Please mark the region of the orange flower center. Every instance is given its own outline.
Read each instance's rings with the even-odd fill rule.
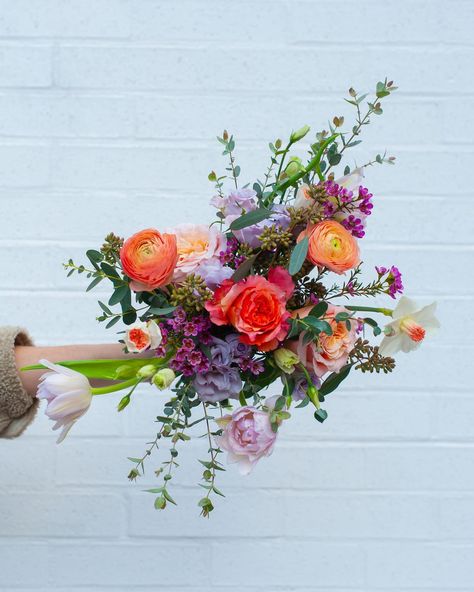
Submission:
[[[424,338],[426,333],[425,329],[418,324],[412,319],[407,318],[402,320],[400,324],[400,328],[402,332],[406,333],[413,341],[417,342],[421,342]]]
[[[143,330],[138,328],[133,328],[135,329],[131,329],[128,336],[131,342],[135,345],[137,349],[141,350],[147,347],[149,343],[149,339],[147,334]]]

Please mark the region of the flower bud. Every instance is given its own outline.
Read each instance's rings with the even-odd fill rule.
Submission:
[[[136,374],[137,378],[145,379],[150,377],[154,374],[156,370],[156,366],[152,364],[147,364],[142,367],[138,370]]]
[[[307,394],[311,401],[315,406],[318,410],[320,408],[320,404],[319,400],[318,391],[314,385],[310,384],[307,389]]]
[[[291,133],[290,140],[293,144],[294,143],[300,140],[305,137],[310,130],[310,126],[306,125],[301,128]]]
[[[283,347],[278,349],[274,352],[274,356],[275,362],[280,369],[284,372],[288,374],[293,373],[295,369],[295,365],[299,363],[300,361],[298,357],[295,353],[288,349]]]
[[[130,365],[125,364],[118,367],[117,368],[115,372],[115,379],[119,380],[123,380],[131,378],[135,375],[135,369]]]
[[[153,377],[152,382],[159,390],[163,390],[167,388],[172,384],[176,377],[176,376],[173,370],[169,368],[165,368],[158,371]]]

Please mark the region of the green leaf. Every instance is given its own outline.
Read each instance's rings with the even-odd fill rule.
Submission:
[[[110,328],[119,322],[120,318],[120,316],[114,316],[106,325],[106,329],[108,329]]]
[[[171,306],[169,307],[165,307],[161,308],[155,307],[150,307],[148,311],[150,313],[157,316],[164,316],[169,314],[175,311],[177,307],[175,306]]]
[[[328,303],[321,301],[312,308],[309,314],[309,316],[315,317],[318,318],[322,317],[327,311],[328,309]]]
[[[339,372],[330,374],[329,376],[323,383],[318,392],[324,397],[334,391],[340,384],[349,374],[353,365],[347,363]]]
[[[253,210],[244,214],[235,220],[231,223],[229,228],[234,231],[239,230],[258,223],[265,219],[269,218],[274,212],[266,208],[258,208],[255,210]]]
[[[311,316],[307,316],[303,321],[305,323],[309,325],[317,331],[326,333],[328,335],[332,335],[332,329],[330,324],[326,321],[315,318]]]
[[[91,290],[102,281],[103,278],[99,276],[99,277],[94,278],[86,289],[86,293],[87,292]]]
[[[113,314],[111,310],[104,304],[100,301],[98,301],[98,303],[101,309],[107,314],[111,315]]]
[[[257,256],[256,254],[249,257],[241,263],[234,273],[231,278],[234,282],[238,282],[249,274],[250,271]]]
[[[293,275],[299,272],[306,258],[309,242],[309,237],[304,237],[301,241],[297,243],[293,250],[291,255],[288,269],[290,274]]]
[[[121,279],[116,269],[109,264],[105,262],[102,262],[100,266],[102,270],[107,276],[111,276],[112,278]]]
[[[344,312],[340,312],[335,315],[335,319],[337,322],[341,322],[346,320],[350,318],[351,315],[348,313]]]
[[[97,264],[101,262],[104,258],[103,254],[98,251],[94,250],[88,250],[86,253],[87,258],[90,260],[93,265],[97,268]]]
[[[166,500],[175,505],[177,505],[175,501],[171,496],[165,488],[162,495],[166,498]]]
[[[127,296],[130,290],[128,286],[129,285],[123,285],[115,289],[108,302],[109,305],[112,306],[119,303],[120,302]]]
[[[324,409],[320,408],[315,411],[314,414],[315,419],[316,419],[321,423],[322,423],[327,419],[328,415],[326,411]]]

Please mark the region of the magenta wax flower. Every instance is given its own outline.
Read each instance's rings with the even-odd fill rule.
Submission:
[[[272,453],[276,438],[276,434],[272,429],[268,413],[249,406],[245,406],[236,410],[231,415],[227,415],[217,420],[218,425],[222,428],[222,435],[215,437],[219,447],[228,452],[228,462],[238,463],[240,473],[244,475],[249,474],[257,462],[264,456],[268,456]]]

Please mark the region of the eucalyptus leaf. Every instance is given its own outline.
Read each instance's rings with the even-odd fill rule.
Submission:
[[[275,213],[266,208],[258,208],[244,214],[238,218],[233,221],[230,225],[230,229],[234,231],[239,230],[258,223],[268,218]]]
[[[307,253],[309,244],[309,237],[304,237],[301,241],[297,243],[293,250],[291,255],[288,269],[291,276],[298,273],[303,265],[306,258]]]

